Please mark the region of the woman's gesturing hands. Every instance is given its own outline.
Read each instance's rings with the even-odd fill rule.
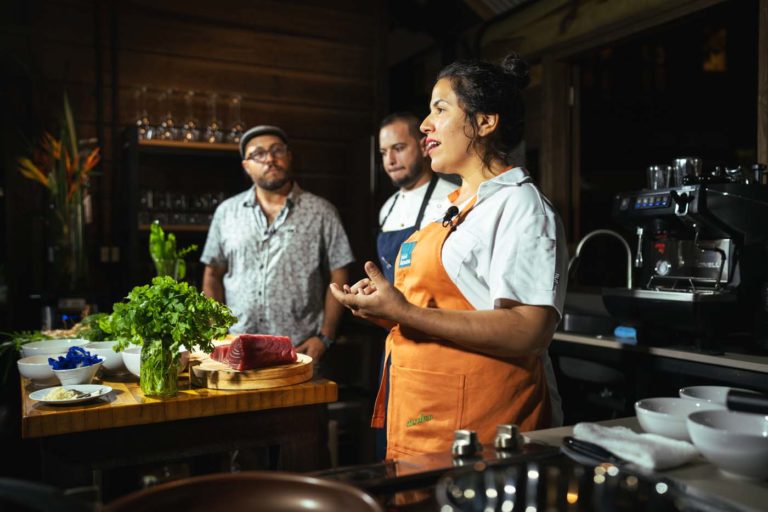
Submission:
[[[378,319],[388,320],[397,323],[409,304],[401,292],[392,286],[376,265],[368,260],[363,267],[368,276],[351,286],[345,284],[341,286],[335,283],[330,284],[331,291],[335,299],[351,310],[355,316],[373,320]]]

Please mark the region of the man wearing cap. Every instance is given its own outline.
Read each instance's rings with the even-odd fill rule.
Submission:
[[[297,350],[318,360],[333,342],[343,307],[333,299],[327,286],[329,282],[346,283],[348,278],[346,266],[354,260],[350,246],[336,209],[326,200],[301,189],[292,176],[292,157],[285,132],[277,126],[260,125],[250,129],[241,137],[240,148],[243,169],[254,182],[253,187],[224,201],[215,211],[201,259],[204,264],[203,293],[230,306],[238,321],[231,328],[232,333],[255,333],[290,336]]]

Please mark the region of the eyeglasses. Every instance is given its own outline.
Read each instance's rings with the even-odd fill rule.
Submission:
[[[250,160],[255,162],[262,163],[266,162],[268,157],[267,155],[271,154],[274,159],[282,158],[286,156],[288,151],[288,147],[283,144],[275,144],[267,150],[259,149],[253,152],[244,159],[246,160]]]

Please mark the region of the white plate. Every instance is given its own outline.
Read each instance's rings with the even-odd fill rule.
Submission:
[[[29,396],[30,399],[51,405],[68,404],[72,404],[92,400],[110,393],[112,390],[111,386],[89,384],[87,385],[72,385],[51,387],[32,392]],[[93,393],[91,396],[61,400],[46,400],[45,397],[51,391],[62,387],[65,389],[73,389],[85,393]]]

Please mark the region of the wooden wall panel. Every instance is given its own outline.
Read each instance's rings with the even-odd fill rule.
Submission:
[[[205,61],[195,58],[149,54],[132,51],[120,52],[121,86],[140,86],[150,84],[156,88],[190,89],[198,92],[211,91],[246,94],[247,98],[298,104],[334,106],[349,109],[369,110],[372,100],[371,83],[327,77],[309,73],[262,68],[239,63]]]
[[[280,34],[268,34],[232,27],[221,27],[182,20],[148,18],[137,12],[124,9],[120,11],[119,34],[120,48],[161,54],[194,57],[201,60],[237,62],[254,66],[305,71],[334,76],[368,78],[372,76],[372,63],[368,54],[369,47],[327,41],[319,39]]]
[[[354,12],[348,7],[341,7],[338,2],[321,3],[317,5],[305,5],[296,1],[263,0],[256,2],[249,0],[227,0],[217,2],[217,8],[213,9],[208,5],[181,0],[166,0],[159,2],[152,0],[134,0],[129,2],[123,2],[128,9],[141,12],[154,17],[177,17],[225,27],[238,27],[262,33],[279,33],[326,39],[330,41],[345,41],[360,45],[373,46],[375,42],[375,32],[369,29],[372,23],[370,10],[363,6],[354,5],[354,8],[364,8],[358,12]]]

